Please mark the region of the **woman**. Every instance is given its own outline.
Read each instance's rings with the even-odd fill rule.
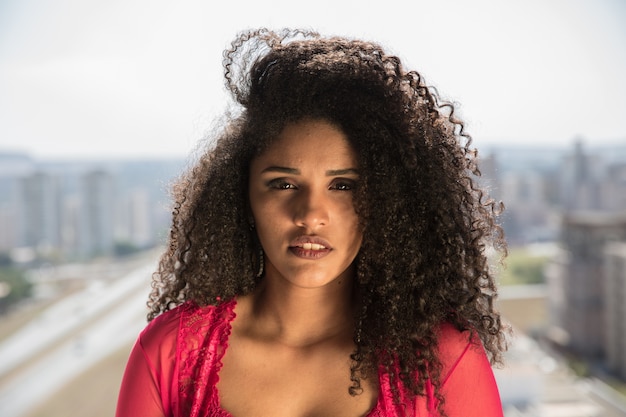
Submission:
[[[442,103],[417,72],[403,70],[399,59],[372,43],[338,38],[325,39],[312,32],[259,30],[241,34],[224,56],[227,85],[240,106],[219,134],[215,142],[174,187],[175,205],[169,245],[154,276],[149,323],[132,351],[121,388],[116,416],[276,416],[481,416],[503,415],[490,363],[500,361],[505,342],[499,315],[492,306],[496,286],[485,255],[488,247],[506,251],[501,230],[494,221],[498,207],[476,187],[475,176],[479,172],[462,123],[453,116],[453,105]]]

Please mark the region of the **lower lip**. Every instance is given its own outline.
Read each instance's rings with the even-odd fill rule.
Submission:
[[[309,250],[299,247],[290,247],[289,249],[292,253],[298,257],[308,259],[319,259],[324,257],[332,251],[330,249],[314,250]]]

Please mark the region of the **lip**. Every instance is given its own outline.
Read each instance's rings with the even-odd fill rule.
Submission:
[[[333,250],[329,242],[317,236],[300,236],[289,243],[289,250],[295,255],[301,258],[310,259],[319,259],[326,256]],[[311,249],[306,249],[302,246],[305,244],[314,244],[323,246],[323,249],[319,249],[315,250]]]
[[[333,250],[329,242],[317,236],[300,236],[290,242],[289,247],[300,247],[304,244],[308,243],[321,245],[328,250]]]

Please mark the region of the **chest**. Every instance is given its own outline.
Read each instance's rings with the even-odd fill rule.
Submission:
[[[313,347],[309,349],[292,349],[243,343],[237,343],[230,346],[222,360],[217,391],[221,408],[228,411],[233,417],[250,417],[271,415],[277,417],[318,417],[330,415],[340,417],[358,417],[367,415],[375,406],[378,398],[378,388],[375,377],[361,381],[362,393],[355,396],[349,395],[349,388],[352,384],[350,377],[350,351],[333,345]]]

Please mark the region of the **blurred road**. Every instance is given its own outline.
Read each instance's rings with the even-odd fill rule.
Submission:
[[[532,339],[522,334],[517,334],[513,339],[511,347],[506,356],[505,369],[496,369],[495,374],[505,410],[505,417],[626,417],[626,399],[600,380],[592,378],[579,378],[559,359],[550,355]]]
[[[132,342],[145,325],[146,308],[145,303],[149,289],[150,276],[155,267],[152,262],[119,279],[95,280],[85,289],[60,301],[48,308],[37,318],[0,344],[0,416],[18,417],[36,406],[73,378],[110,354]]]

